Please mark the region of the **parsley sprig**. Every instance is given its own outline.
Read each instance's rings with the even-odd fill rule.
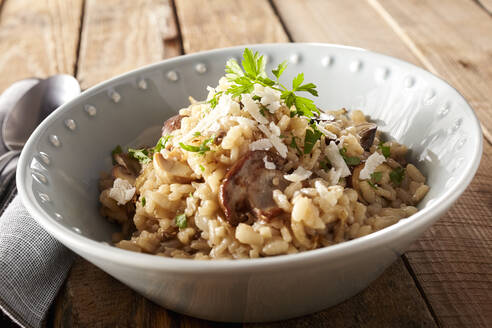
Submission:
[[[243,54],[243,59],[241,62],[242,68],[234,58],[227,61],[225,70],[227,79],[234,84],[225,91],[235,97],[239,97],[243,94],[253,92],[255,83],[257,84],[274,89],[281,92],[281,97],[289,108],[293,106],[296,107],[294,113],[299,116],[312,117],[321,113],[312,100],[298,95],[297,92],[307,92],[314,96],[318,96],[315,84],[309,83],[303,84],[304,80],[304,74],[300,73],[293,79],[291,90],[278,81],[288,65],[286,61],[284,61],[271,71],[277,80],[273,80],[268,77],[265,71],[266,62],[265,57],[257,52],[253,53],[249,48],[246,48]]]
[[[339,150],[340,154],[343,158],[347,165],[352,166],[359,165],[361,161],[360,158],[353,156],[349,156],[345,153],[347,153],[347,150],[344,146],[343,148]]]

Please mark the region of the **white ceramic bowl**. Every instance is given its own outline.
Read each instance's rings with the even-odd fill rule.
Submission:
[[[19,192],[28,210],[44,229],[72,250],[140,293],[166,308],[200,318],[222,321],[266,321],[290,318],[320,310],[338,303],[359,292],[380,275],[415,240],[451,206],[471,181],[479,164],[482,151],[482,138],[479,123],[471,108],[457,91],[443,81],[426,71],[397,59],[356,48],[323,44],[272,44],[249,46],[269,56],[269,68],[287,58],[290,64],[284,75],[287,81],[299,72],[305,72],[306,80],[317,84],[321,96],[315,101],[321,108],[332,109],[343,107],[363,109],[388,134],[411,149],[411,158],[426,175],[431,190],[422,202],[418,213],[390,227],[364,237],[340,244],[299,254],[258,259],[230,261],[197,261],[166,258],[130,252],[109,246],[111,233],[117,229],[99,215],[97,180],[100,172],[111,167],[110,151],[118,144],[131,146],[137,138],[154,144],[160,124],[187,104],[188,95],[203,100],[207,85],[216,85],[228,57],[241,58],[244,46],[205,52],[168,60],[130,72],[91,88],[50,115],[34,133],[23,150],[18,169],[17,182]]]

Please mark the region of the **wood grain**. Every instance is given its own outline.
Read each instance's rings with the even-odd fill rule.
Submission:
[[[44,77],[58,73],[73,74],[75,65],[83,0],[49,0],[41,1],[18,0],[14,1],[5,1],[2,5],[2,10],[0,18],[0,71],[2,78],[0,82],[0,92],[17,80],[33,76]]]
[[[371,7],[366,1],[354,0],[333,0],[329,1],[319,0],[300,1],[296,0],[272,0],[276,7],[294,42],[316,42],[335,43],[359,47],[394,56],[418,65],[418,60],[388,25],[383,20],[379,18]]]
[[[369,0],[369,2],[392,27],[401,35],[403,40],[407,45],[419,58],[427,69],[441,76],[462,93],[474,109],[478,116],[484,129],[484,135],[492,143],[492,103],[489,98],[492,93],[492,20],[489,14],[475,3],[471,1],[455,0],[447,0],[444,6],[442,2],[430,0],[416,1],[380,0]]]
[[[267,0],[232,1],[228,0],[176,0],[175,2],[181,28],[184,51],[190,53],[211,49],[244,44],[285,42],[289,41],[278,18]]]
[[[476,176],[469,187],[447,214],[429,229],[406,253],[408,259],[431,305],[443,327],[489,327],[492,322],[492,224],[490,220],[492,216],[492,145],[485,143],[482,161]]]
[[[172,8],[168,0],[109,0],[105,1],[91,0],[86,0],[84,22],[82,33],[77,77],[84,89],[109,78],[147,64],[158,61],[166,57],[171,57],[180,54],[179,42],[175,42],[178,37]]]

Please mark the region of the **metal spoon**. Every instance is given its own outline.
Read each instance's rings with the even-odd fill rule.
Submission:
[[[5,118],[2,125],[2,131],[3,141],[5,145],[10,151],[0,156],[0,200],[3,199],[11,180],[15,174],[16,165],[8,165],[12,160],[17,158],[21,150],[36,127],[52,112],[57,108],[80,93],[80,87],[77,80],[73,77],[69,75],[55,75],[41,81],[27,91],[15,104]]]

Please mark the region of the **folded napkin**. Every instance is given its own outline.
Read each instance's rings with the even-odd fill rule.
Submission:
[[[41,327],[52,302],[65,279],[73,259],[73,254],[38,225],[22,204],[19,196],[12,193],[10,197],[12,200],[0,218],[0,307],[10,318],[23,327]]]

